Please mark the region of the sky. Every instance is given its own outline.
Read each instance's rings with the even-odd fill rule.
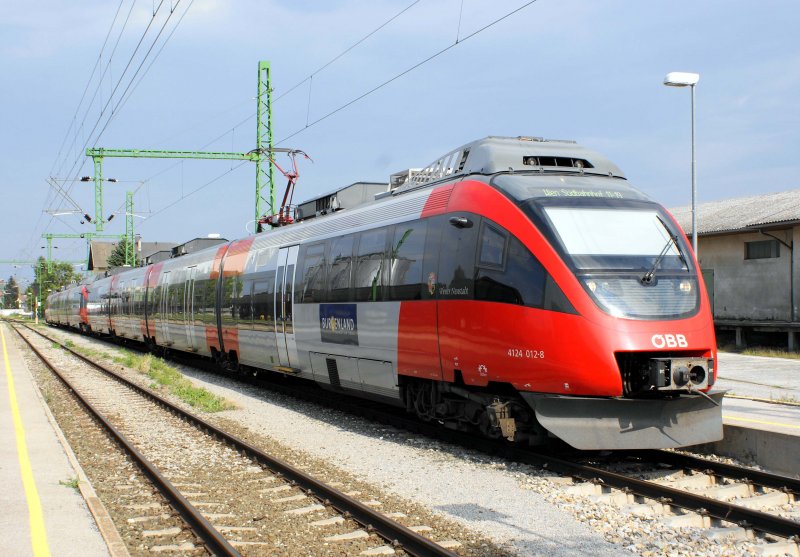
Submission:
[[[0,0],[0,212],[0,259],[30,260],[45,254],[42,234],[94,232],[81,213],[95,214],[93,184],[78,181],[94,172],[84,147],[250,152],[256,145],[255,101],[258,60],[270,60],[273,95],[273,127],[277,146],[303,149],[313,160],[300,160],[296,202],[359,181],[387,181],[390,173],[424,165],[463,144],[490,135],[570,139],[607,156],[622,168],[631,183],[668,208],[691,203],[690,90],[663,86],[664,75],[672,71],[697,72],[696,102],[698,203],[800,188],[800,108],[800,43],[795,36],[800,7],[796,1],[594,0],[391,0],[103,0],[19,2]],[[105,234],[124,234],[125,192],[134,191],[136,233],[146,241],[182,242],[216,232],[231,240],[253,232],[255,168],[252,163],[194,160],[105,159],[104,176],[118,181],[104,184],[104,215],[118,217],[105,225]],[[78,261],[86,256],[84,240],[56,239],[54,258]],[[29,265],[0,264],[0,278],[15,275],[24,281],[32,275]],[[279,198],[285,181],[277,180]],[[389,80],[388,84],[349,104]]]

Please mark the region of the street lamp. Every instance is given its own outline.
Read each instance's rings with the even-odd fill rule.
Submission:
[[[691,160],[692,187],[691,196],[692,218],[692,248],[697,258],[697,223],[696,200],[696,168],[695,145],[695,87],[699,80],[700,75],[696,73],[680,72],[669,72],[664,79],[664,85],[672,87],[684,87],[689,86],[691,89],[691,147],[692,151]]]

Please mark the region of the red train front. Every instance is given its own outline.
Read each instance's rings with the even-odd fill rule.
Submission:
[[[439,353],[444,384],[418,380],[409,407],[426,417],[476,423],[487,433],[536,442],[551,434],[580,449],[628,449],[684,446],[721,439],[720,394],[705,395],[714,381],[715,341],[712,318],[701,277],[685,236],[668,213],[625,182],[617,168],[601,157],[570,143],[488,138],[457,150],[465,167],[449,171],[464,177],[433,190],[431,197],[448,195],[447,204],[435,203],[422,214],[447,214],[437,272],[428,274],[428,285],[437,299],[438,348],[432,341],[425,353]],[[421,374],[417,311],[413,302],[400,310],[398,372],[412,377]],[[446,176],[448,164],[441,159],[426,170],[436,178],[436,169]]]

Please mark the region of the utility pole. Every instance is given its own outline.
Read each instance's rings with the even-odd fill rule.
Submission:
[[[269,61],[259,61],[257,103],[257,134],[256,149],[258,156],[256,163],[255,217],[256,222],[264,215],[263,204],[265,200],[263,194],[267,183],[269,186],[269,195],[268,202],[271,216],[276,213],[276,202],[274,184],[274,168],[271,159],[274,152],[274,142],[272,120],[270,66]],[[265,172],[264,165],[265,161],[269,172]]]
[[[134,243],[134,203],[133,198],[134,192],[126,192],[126,231],[125,254],[125,266],[136,267],[136,251]]]
[[[94,216],[96,232],[102,232],[104,223],[103,216],[102,169],[102,157],[97,158],[93,158],[94,170],[95,202],[95,212]]]
[[[86,148],[86,155],[92,157],[94,165],[95,207],[96,232],[103,231],[103,219],[102,164],[105,157],[124,158],[158,158],[181,159],[238,160],[255,162],[256,166],[255,221],[266,215],[267,203],[270,215],[277,213],[274,182],[274,152],[292,152],[292,149],[274,148],[273,128],[272,124],[270,66],[269,61],[260,61],[258,69],[257,111],[257,137],[256,148],[246,153],[227,152],[122,149]],[[264,192],[268,187],[270,192]]]

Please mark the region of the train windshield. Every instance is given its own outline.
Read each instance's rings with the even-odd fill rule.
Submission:
[[[568,262],[588,293],[601,309],[614,316],[642,319],[685,318],[697,311],[699,299],[696,273],[683,236],[674,226],[660,207],[652,203],[630,202],[615,203],[605,200],[599,203],[542,204],[539,214],[546,217],[539,222],[549,229],[547,234]]]
[[[554,227],[565,250],[570,256],[575,267],[581,270],[650,270],[658,262],[656,271],[666,269],[688,271],[688,262],[680,249],[674,234],[668,230],[662,217],[655,211],[605,208],[547,207],[545,213]]]

